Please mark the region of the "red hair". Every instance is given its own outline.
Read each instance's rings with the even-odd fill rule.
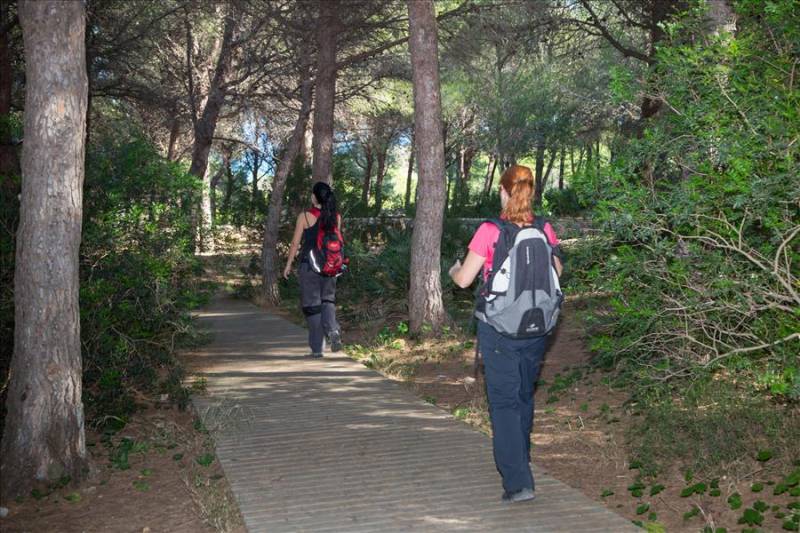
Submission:
[[[501,186],[509,196],[509,200],[502,212],[502,216],[509,221],[515,223],[529,223],[533,219],[532,202],[532,198],[534,190],[534,179],[530,168],[520,165],[512,165],[503,173],[500,182]]]

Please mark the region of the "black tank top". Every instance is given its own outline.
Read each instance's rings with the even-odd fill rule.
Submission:
[[[318,217],[314,224],[303,231],[301,243],[301,263],[308,263],[308,254],[312,247],[316,246],[318,231],[319,218]],[[304,216],[311,216],[307,212]]]

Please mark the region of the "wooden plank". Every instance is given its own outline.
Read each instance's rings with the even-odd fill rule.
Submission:
[[[489,437],[452,418],[449,414],[414,397],[410,391],[345,357],[305,358],[305,330],[241,301],[218,297],[199,317],[214,335],[214,342],[190,354],[193,370],[208,379],[208,395],[193,398],[194,405],[214,434],[219,458],[250,531],[529,531],[533,532],[576,531],[637,532],[630,522],[596,503],[578,491],[542,473],[536,472],[537,500],[513,505],[500,503],[501,485],[492,457]]]

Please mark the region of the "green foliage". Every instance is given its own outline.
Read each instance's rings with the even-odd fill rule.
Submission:
[[[576,215],[583,211],[586,206],[582,204],[575,189],[571,187],[567,187],[563,189],[551,188],[544,193],[545,205],[547,211],[556,216],[563,216]]]
[[[191,243],[189,206],[196,200],[199,183],[179,165],[162,158],[153,145],[133,131],[130,135],[98,136],[98,141],[89,147],[86,164],[80,293],[84,380],[84,400],[89,417],[102,425],[122,423],[136,410],[135,391],[166,393],[183,408],[189,397],[181,383],[182,372],[173,354],[178,342],[185,342],[191,331],[186,311],[198,304],[198,287],[192,283],[200,267],[194,258]]]
[[[729,496],[727,501],[729,505],[732,510],[738,510],[742,505],[742,501],[740,493],[734,493]]]
[[[196,462],[200,465],[206,467],[210,466],[213,462],[215,458],[213,454],[207,453],[200,456],[196,457]]]
[[[791,75],[800,41],[800,14],[789,1],[748,0],[735,3],[739,16],[736,35],[709,36],[699,40],[685,38],[698,27],[694,17],[670,27],[670,41],[662,45],[651,81],[666,103],[658,118],[647,125],[641,137],[630,140],[601,171],[584,172],[571,181],[582,204],[594,206],[595,219],[604,231],[579,257],[576,267],[582,283],[589,289],[610,294],[605,314],[596,313],[592,344],[600,363],[619,368],[643,386],[689,378],[705,380],[720,372],[752,394],[759,393],[782,402],[800,400],[800,337],[800,321],[793,269],[800,259],[797,243],[800,145],[800,94]]]
[[[764,516],[760,512],[755,509],[751,508],[747,508],[737,522],[737,523],[741,524],[745,524],[751,526],[759,526],[763,524]]]

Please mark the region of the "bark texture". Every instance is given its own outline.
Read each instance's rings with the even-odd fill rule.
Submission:
[[[266,301],[276,305],[281,301],[278,287],[279,268],[276,250],[281,213],[283,209],[283,199],[287,178],[298,156],[302,154],[305,134],[310,113],[313,93],[313,87],[311,79],[306,77],[301,86],[301,105],[297,120],[283,156],[278,164],[272,187],[266,220],[265,221],[262,251],[262,278],[263,296]]]
[[[0,489],[4,498],[28,493],[35,484],[69,475],[74,480],[84,477],[87,466],[81,384],[82,373],[78,295],[79,284],[78,257],[81,234],[87,82],[85,55],[85,7],[82,1],[60,1],[26,0],[19,3],[19,17],[23,30],[26,70],[26,93],[20,222],[17,238],[15,277],[15,336],[7,403],[8,412],[0,454]]]
[[[411,245],[410,285],[409,296],[409,320],[410,330],[415,333],[421,333],[424,325],[429,325],[434,332],[440,329],[446,317],[442,299],[440,276],[440,259],[443,217],[445,202],[445,172],[438,55],[437,30],[433,0],[408,0],[410,36],[409,42],[413,75],[415,140],[418,164],[417,206]]]
[[[313,152],[312,175],[314,182],[321,181],[332,184],[332,167],[334,124],[334,106],[337,70],[336,59],[338,30],[339,26],[338,11],[341,7],[338,0],[319,0],[319,16],[316,28],[317,54],[317,63],[315,85],[315,99],[313,123]]]

